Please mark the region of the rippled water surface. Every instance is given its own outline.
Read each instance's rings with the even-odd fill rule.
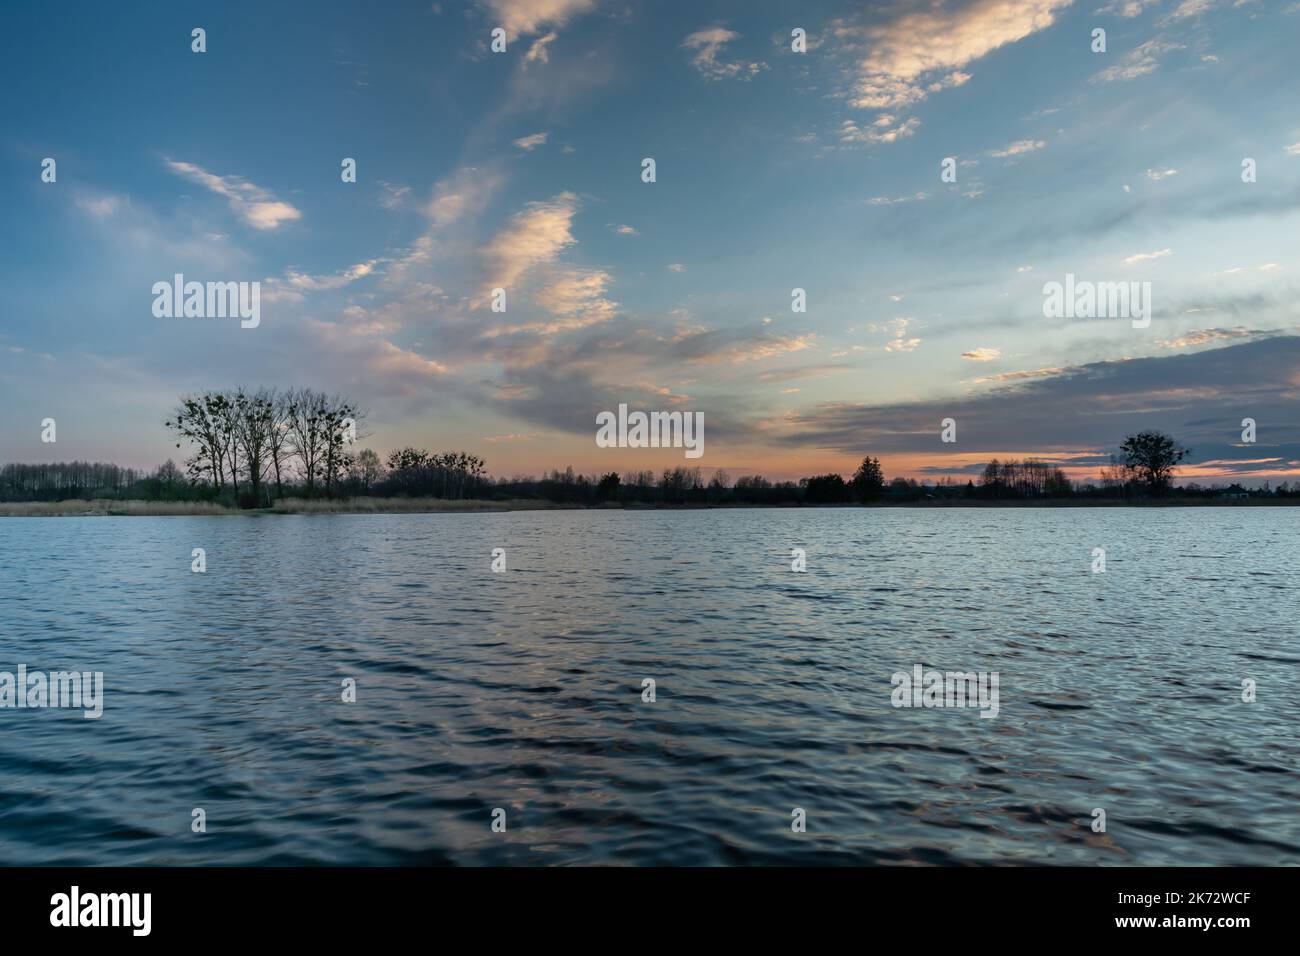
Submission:
[[[0,710],[0,861],[11,864],[964,864],[1300,864],[1300,595],[1296,581],[1300,509],[1225,508],[1117,510],[758,510],[437,515],[6,519],[0,522],[0,670],[103,670],[106,688],[102,720],[63,710]],[[914,666],[1000,673],[1000,711],[892,708],[890,676]],[[491,549],[506,548],[508,572],[490,572]],[[790,571],[793,547],[807,549],[808,573]],[[1091,574],[1092,548],[1106,548],[1107,573]],[[207,550],[207,574],[189,570],[194,547]],[[194,807],[207,811],[207,833],[190,832]],[[807,833],[790,831],[794,807],[806,809]],[[341,681],[356,679],[357,703],[341,702]],[[490,832],[495,807],[506,809],[507,832]],[[1106,810],[1107,832],[1091,832],[1092,809]],[[657,701],[641,701],[645,677],[657,681]],[[1241,701],[1245,678],[1257,681],[1257,702]]]

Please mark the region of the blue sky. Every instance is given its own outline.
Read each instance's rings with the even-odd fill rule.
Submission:
[[[180,393],[237,385],[308,385],[356,396],[369,411],[368,444],[382,452],[407,444],[478,451],[503,476],[570,464],[587,472],[682,464],[681,452],[596,448],[594,414],[618,405],[705,413],[705,468],[788,477],[851,466],[865,452],[880,455],[889,474],[963,477],[994,455],[1041,455],[1087,475],[1135,428],[1164,427],[1194,449],[1191,477],[1300,476],[1300,351],[1295,303],[1300,228],[1300,113],[1294,95],[1300,4],[1245,0],[928,0],[892,3],[647,3],[600,0],[483,0],[460,3],[9,4],[1,14],[0,277],[7,294],[0,329],[1,460],[98,459],[149,467],[176,453],[161,424]],[[1093,280],[1152,282],[1153,322],[1043,318],[1043,284],[1069,273]],[[179,272],[196,281],[260,281],[262,323],[153,317],[151,286]],[[1239,441],[1243,416],[1259,422],[1258,444]],[[507,288],[506,314],[487,308],[491,288]],[[58,444],[40,443],[44,417],[58,420]],[[958,420],[958,442],[939,442],[942,418]],[[342,158],[357,159],[357,183],[340,181]],[[791,312],[792,288],[807,290],[807,313]],[[488,49],[496,26],[508,31],[506,53]],[[207,53],[191,52],[192,28],[206,29]],[[57,160],[57,182],[41,182],[42,158]],[[656,159],[657,182],[641,182],[642,158]],[[940,181],[943,158],[956,159],[957,182]],[[790,50],[793,28],[807,31],[807,53]],[[1241,161],[1255,159],[1258,181],[1242,183]],[[1089,49],[1096,27],[1106,29],[1106,52]]]

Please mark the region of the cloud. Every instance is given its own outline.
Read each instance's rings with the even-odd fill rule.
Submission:
[[[464,216],[470,201],[467,193],[448,183],[443,183],[436,187],[433,196],[424,209],[434,228],[439,229],[452,225]]]
[[[1163,170],[1151,169],[1146,169],[1146,176],[1153,181],[1157,182],[1172,176],[1177,175],[1178,170],[1173,168]]]
[[[677,273],[681,273],[685,271],[686,267],[681,263],[670,263],[667,267],[668,270]]]
[[[490,13],[505,30],[510,39],[537,33],[546,27],[562,27],[573,17],[587,12],[595,8],[597,0],[483,0]]]
[[[841,363],[827,363],[825,364],[809,365],[767,370],[756,375],[756,380],[763,382],[781,382],[824,377],[851,369],[853,366]]]
[[[379,334],[379,330],[371,327],[303,318],[297,329],[312,350],[314,371],[328,381],[348,382],[360,379],[376,385],[383,392],[416,396],[423,395],[429,383],[443,380],[452,370],[444,363],[424,356],[413,350],[400,347]]]
[[[106,194],[77,194],[75,201],[77,206],[84,212],[97,219],[103,219],[110,218],[129,204],[128,197]]]
[[[691,329],[675,335],[671,341],[671,355],[690,364],[740,364],[806,350],[813,346],[815,335],[781,336],[765,332],[750,334],[743,332],[700,329]]]
[[[1130,81],[1153,72],[1158,68],[1160,59],[1169,52],[1183,48],[1183,44],[1161,37],[1156,37],[1143,43],[1121,58],[1118,63],[1099,72],[1093,79],[1099,82]]]
[[[565,191],[546,201],[531,202],[513,216],[480,252],[488,267],[489,287],[500,287],[512,291],[533,289],[530,300],[550,317],[491,328],[482,333],[484,339],[502,340],[495,357],[518,364],[527,364],[545,359],[545,355],[516,337],[523,333],[546,336],[585,328],[611,320],[618,314],[618,304],[607,297],[606,291],[614,279],[604,270],[560,264],[559,259],[565,249],[577,243],[572,233],[572,221],[578,206],[577,196]],[[483,301],[481,297],[473,301],[477,305]]]
[[[989,151],[987,155],[996,158],[1006,158],[1025,154],[1036,151],[1045,147],[1046,143],[1041,140],[1022,139],[1011,143],[1000,149]]]
[[[546,143],[550,132],[542,131],[513,140],[513,144],[526,152]]]
[[[294,290],[309,291],[329,290],[341,288],[374,273],[379,265],[388,260],[376,258],[356,264],[341,272],[330,275],[311,276],[291,269],[286,272],[284,282]]]
[[[525,56],[525,63],[539,62],[545,64],[549,62],[549,56],[547,48],[559,35],[553,31],[535,40],[529,48]]]
[[[840,140],[845,143],[860,142],[876,144],[882,143],[887,144],[913,135],[920,125],[920,120],[913,116],[900,123],[891,114],[881,114],[870,126],[861,127],[851,120],[846,120],[840,125]]]
[[[763,61],[723,61],[720,56],[725,45],[731,41],[739,38],[739,34],[719,26],[697,31],[687,36],[681,44],[683,48],[696,51],[690,62],[705,77],[712,80],[733,79],[747,80],[768,67]]]
[[[1231,329],[1220,328],[1192,330],[1175,339],[1157,341],[1156,345],[1161,348],[1174,349],[1199,346],[1225,340],[1240,338],[1248,338],[1268,334],[1257,330],[1250,330],[1239,326]]]
[[[536,332],[544,336],[586,328],[615,318],[620,304],[604,297],[604,292],[613,280],[609,273],[593,269],[568,269],[557,276],[533,297],[533,301],[556,317],[551,320],[517,326],[511,332]]]
[[[1099,465],[1129,432],[1152,428],[1165,431],[1193,450],[1193,462],[1227,461],[1242,462],[1271,455],[1300,460],[1300,336],[1277,337],[1189,353],[1093,363],[1070,368],[1034,370],[980,393],[898,404],[825,403],[793,415],[775,443],[788,447],[832,449],[847,455],[860,455],[863,446],[885,453],[930,454],[935,450],[940,419],[953,416],[961,429],[961,450],[948,452],[957,465],[965,455],[1047,455],[1055,451],[1088,452]],[[1243,406],[1260,422],[1270,422],[1269,447],[1237,445]]]
[[[887,352],[907,352],[915,350],[923,341],[917,337],[908,337],[907,331],[912,321],[911,317],[900,317],[882,325],[873,323],[868,326],[868,331],[874,333],[888,333],[892,338],[882,348]]]
[[[966,360],[983,362],[997,359],[1001,357],[1001,352],[999,348],[985,347],[981,347],[962,353],[961,357]]]
[[[1131,265],[1146,261],[1167,257],[1173,254],[1173,249],[1168,248],[1148,253],[1140,253],[1129,256],[1123,260],[1125,264]]]
[[[617,315],[618,304],[605,297],[606,288],[613,281],[609,273],[599,270],[584,270],[575,268],[563,271],[546,285],[533,297],[533,301],[552,315],[552,319],[530,322],[491,330],[486,334],[490,338],[525,332],[548,335],[585,328],[608,321]]]
[[[558,325],[547,330],[552,331],[583,327],[605,321],[615,316],[618,304],[605,298],[606,287],[611,283],[612,277],[606,272],[598,270],[574,270],[567,271],[543,288],[535,297],[535,302],[563,321]]]
[[[876,196],[868,200],[869,205],[893,205],[917,201],[923,201],[928,198],[929,193],[922,191],[909,196]]]
[[[421,281],[428,270],[436,264],[446,267],[458,258],[466,259],[473,255],[474,244],[469,237],[469,228],[501,186],[501,177],[490,169],[462,167],[434,185],[430,199],[419,207],[428,221],[427,229],[404,250],[390,254],[392,261],[386,272],[385,282],[393,287],[407,281]]]
[[[1033,379],[1056,376],[1068,371],[1062,367],[1048,367],[1034,370],[1020,370],[979,377],[973,380],[973,384],[1002,383],[1023,381]]]
[[[1134,18],[1140,15],[1145,8],[1153,6],[1164,0],[1112,0],[1096,11],[1100,15],[1114,15],[1126,18]]]
[[[577,205],[577,196],[565,191],[545,202],[529,202],[521,212],[514,215],[507,226],[492,239],[482,252],[490,265],[490,287],[510,288],[528,271],[540,265],[553,262],[565,248],[575,243],[571,228]]]
[[[1209,10],[1214,4],[1216,0],[1182,0],[1178,7],[1167,16],[1166,20],[1171,21],[1197,16]],[[1238,0],[1236,5],[1240,6],[1243,0]]]
[[[410,186],[397,186],[380,179],[379,185],[383,191],[379,200],[382,207],[386,209],[394,209],[402,204],[411,191]]]
[[[302,218],[300,211],[288,203],[278,200],[268,191],[241,178],[232,176],[220,176],[191,163],[166,160],[167,167],[176,174],[200,185],[229,200],[232,210],[252,228],[265,231],[277,229],[280,225]]]
[[[883,24],[859,26],[838,22],[833,26],[840,39],[863,42],[871,51],[858,63],[858,77],[850,100],[858,108],[884,110],[911,105],[938,91],[963,84],[971,77],[959,69],[1010,43],[1014,43],[1053,24],[1057,13],[1073,0],[974,0],[965,3],[933,2],[918,10],[909,10]]]

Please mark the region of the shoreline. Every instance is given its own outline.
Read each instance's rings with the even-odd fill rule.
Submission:
[[[75,499],[59,501],[0,502],[0,517],[151,517],[400,514],[483,513],[565,510],[600,511],[804,509],[905,509],[1072,508],[1281,507],[1300,506],[1300,498],[1207,499],[1175,497],[1166,499],[1102,500],[1083,501],[1071,499],[963,499],[831,504],[749,503],[701,503],[679,504],[636,502],[593,505],[533,499],[444,499],[412,498],[282,499],[269,508],[239,509],[209,502],[176,502],[139,500]]]

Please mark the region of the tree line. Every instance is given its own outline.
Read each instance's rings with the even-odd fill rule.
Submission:
[[[434,452],[410,446],[382,458],[370,448],[353,450],[366,415],[354,401],[309,390],[237,390],[184,396],[166,423],[189,453],[182,469],[169,460],[151,473],[97,462],[0,465],[0,501],[94,498],[213,501],[258,508],[284,497],[423,497],[445,499],[531,499],[586,506],[723,505],[840,505],[962,499],[1125,499],[1148,496],[1215,497],[1226,489],[1193,485],[1172,489],[1173,476],[1191,452],[1163,433],[1150,431],[1127,436],[1098,482],[1072,482],[1059,467],[1035,458],[988,461],[978,478],[961,482],[948,476],[932,483],[898,476],[888,481],[878,458],[866,455],[851,476],[831,473],[778,482],[753,473],[732,478],[720,469],[707,478],[699,466],[581,475],[571,467],[536,476],[491,477],[482,458],[463,451]],[[1254,494],[1300,498],[1300,486],[1285,485]]]

